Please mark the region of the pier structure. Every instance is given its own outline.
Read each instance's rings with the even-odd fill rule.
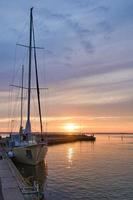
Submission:
[[[47,134],[49,135],[45,135],[44,138],[44,139],[46,138],[48,146],[52,145],[61,144],[74,142],[83,141],[94,142],[96,139],[97,138],[93,135],[87,135],[83,134],[82,136],[82,134],[78,135],[62,135],[56,134],[58,135],[54,134],[53,135],[51,134]],[[38,136],[37,134],[38,138],[42,137],[39,133]]]
[[[0,143],[0,200],[40,200],[43,195],[43,194],[39,192],[39,188],[37,184],[34,184],[34,186],[29,186],[29,185],[24,179],[16,167],[11,159],[9,159],[5,150]]]
[[[10,161],[11,160],[5,159],[1,159],[0,162],[0,199],[3,200],[12,200],[10,199],[19,200],[23,200],[25,199],[21,191],[22,184],[23,183],[19,181],[16,174],[15,175],[15,171],[13,171]]]

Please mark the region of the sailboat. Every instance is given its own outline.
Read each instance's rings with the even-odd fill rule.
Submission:
[[[19,162],[31,165],[36,165],[40,163],[41,162],[43,162],[47,152],[47,146],[46,142],[44,138],[40,139],[40,141],[37,141],[36,136],[32,134],[31,127],[30,112],[31,114],[31,79],[32,73],[31,75],[32,63],[32,57],[34,57],[35,67],[36,85],[38,104],[39,118],[40,124],[40,128],[42,136],[43,136],[43,130],[42,119],[41,108],[40,97],[39,84],[38,73],[37,64],[36,49],[35,40],[34,28],[33,19],[33,8],[31,8],[30,11],[30,33],[29,46],[23,45],[20,46],[28,47],[29,51],[29,57],[28,78],[28,84],[27,91],[28,89],[27,110],[27,119],[26,123],[25,128],[23,128],[22,119],[22,115],[23,115],[22,111],[23,105],[23,88],[24,90],[23,81],[23,76],[24,72],[22,67],[22,76],[21,97],[21,120],[19,133],[13,133],[10,135],[9,146],[10,146],[13,153],[15,159]]]

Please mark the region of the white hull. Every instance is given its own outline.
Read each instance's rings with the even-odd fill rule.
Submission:
[[[47,146],[45,144],[41,144],[41,143],[39,144],[35,144],[23,146],[15,147],[13,149],[14,154],[15,158],[16,161],[27,164],[32,165],[36,165],[42,162],[44,162],[44,159],[46,155],[47,151]]]

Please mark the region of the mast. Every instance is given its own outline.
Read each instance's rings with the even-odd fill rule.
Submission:
[[[22,74],[21,87],[21,113],[20,126],[20,131],[18,132],[22,133],[23,125],[23,86],[24,72],[24,67],[22,64]]]
[[[29,43],[29,65],[28,80],[28,103],[27,116],[26,129],[26,133],[31,133],[31,129],[30,116],[30,109],[31,93],[31,67],[32,51],[32,40],[33,24],[33,16],[32,14],[33,6],[30,10],[30,28]]]
[[[37,94],[38,102],[39,116],[40,121],[40,125],[41,135],[43,131],[42,120],[41,106],[40,97],[39,82],[38,75],[37,64],[36,49],[35,40],[34,25],[33,26],[33,39],[34,53],[35,66],[36,80]]]

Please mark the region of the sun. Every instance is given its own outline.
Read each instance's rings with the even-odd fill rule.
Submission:
[[[65,125],[64,128],[67,132],[75,132],[79,127],[79,126],[73,123],[69,123]]]

